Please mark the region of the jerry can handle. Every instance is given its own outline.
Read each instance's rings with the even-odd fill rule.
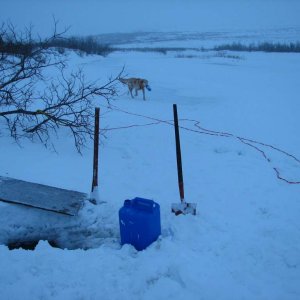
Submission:
[[[124,201],[124,207],[127,207],[131,206],[131,200],[128,200],[128,199]]]
[[[140,198],[134,198],[132,201],[133,206],[134,206],[138,209],[149,211],[153,211],[156,205],[154,201],[152,200]]]

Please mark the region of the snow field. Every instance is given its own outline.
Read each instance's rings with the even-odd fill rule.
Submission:
[[[53,216],[1,203],[0,219],[2,225],[0,231],[1,242],[15,234],[23,235],[31,227],[31,233],[60,231],[60,225],[83,230],[89,250],[63,250],[50,247],[47,242],[41,241],[34,252],[19,250],[10,251],[4,246],[0,246],[0,290],[5,299],[244,299],[298,299],[300,294],[298,285],[300,256],[299,221],[299,185],[290,185],[278,179],[272,167],[277,167],[282,175],[289,180],[300,181],[299,162],[269,147],[255,144],[271,158],[270,163],[257,150],[241,142],[236,136],[250,139],[271,145],[299,157],[298,121],[299,101],[299,55],[253,53],[244,55],[244,59],[213,58],[209,59],[176,58],[174,54],[140,53],[113,53],[106,58],[70,56],[72,66],[82,66],[90,79],[105,80],[106,76],[117,73],[125,64],[128,75],[147,78],[153,91],[146,93],[146,102],[140,95],[133,100],[121,86],[121,96],[112,102],[113,110],[107,109],[105,103],[99,99],[102,115],[99,126],[106,131],[100,147],[99,162],[100,198],[108,203],[96,207],[88,203],[77,219],[65,221]],[[37,144],[23,143],[21,149],[7,137],[1,138],[1,171],[3,175],[86,192],[90,190],[92,163],[92,143],[89,143],[81,156],[76,153],[67,135],[55,141],[57,154]],[[124,200],[136,196],[153,199],[161,205],[162,236],[145,251],[137,252],[130,245],[120,246],[117,213]],[[172,103],[178,104],[181,142],[186,201],[197,203],[197,215],[176,217],[170,213],[171,203],[179,201],[176,167],[174,131],[172,126],[165,122],[152,125],[146,124],[161,121],[172,121]],[[197,120],[205,129],[233,134],[226,137],[204,134],[191,120]],[[71,239],[61,234],[61,242]],[[147,125],[120,129],[112,128]],[[79,241],[75,236],[73,247]]]

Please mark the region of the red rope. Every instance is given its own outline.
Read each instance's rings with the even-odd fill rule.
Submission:
[[[208,129],[204,128],[205,127],[200,126],[200,122],[196,120],[186,119],[180,119],[180,121],[184,121],[193,122],[195,127],[199,129],[199,130],[186,127],[182,126],[179,126],[181,129],[189,131],[200,134],[222,137],[231,138],[235,138],[244,144],[252,148],[260,153],[264,158],[267,162],[271,164],[271,160],[264,151],[257,146],[253,145],[254,144],[259,145],[270,148],[287,156],[291,158],[300,164],[300,159],[293,155],[287,152],[272,145],[246,138],[237,136],[233,134],[226,132],[221,132]],[[155,121],[150,123],[137,125],[137,124],[130,125],[121,127],[109,128],[105,130],[111,130],[126,129],[136,127],[148,126],[161,124],[163,123],[169,125],[174,126],[173,121],[163,120],[139,114],[126,111],[114,105],[110,105],[108,108],[128,114],[148,119]],[[291,181],[283,177],[280,173],[277,167],[272,166],[277,178],[282,181],[289,184],[300,184],[300,181]]]

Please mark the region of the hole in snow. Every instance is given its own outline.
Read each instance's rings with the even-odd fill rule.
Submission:
[[[10,250],[20,249],[29,250],[34,250],[37,245],[39,241],[27,241],[25,242],[17,241],[15,242],[11,242],[7,244],[7,246],[9,249]]]
[[[8,243],[7,246],[9,250],[18,250],[16,249],[31,250],[31,251],[35,250],[36,247],[40,241],[41,240],[32,240],[30,241],[17,241]],[[47,241],[49,245],[55,248],[60,248],[55,241]]]
[[[40,241],[41,240],[36,240],[32,241],[17,241],[8,243],[7,246],[9,250],[15,250],[19,249],[28,250],[34,251],[36,247]],[[50,246],[56,248],[62,248],[54,241],[47,241]],[[86,250],[85,248],[84,250]]]

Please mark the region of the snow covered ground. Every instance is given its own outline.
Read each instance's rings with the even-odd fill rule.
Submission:
[[[100,43],[107,44],[117,47],[128,48],[141,48],[145,47],[150,48],[169,47],[192,48],[202,48],[209,49],[215,46],[219,46],[223,44],[240,43],[244,45],[255,44],[267,42],[272,43],[292,43],[299,40],[300,32],[300,27],[292,27],[288,28],[283,28],[259,30],[241,30],[240,28],[228,31],[224,30],[220,31],[213,31],[201,32],[197,31],[161,32],[153,32],[109,33],[93,35]]]
[[[124,87],[120,86],[120,95],[112,103],[112,109],[108,109],[103,99],[98,99],[94,104],[101,107],[101,127],[107,137],[101,141],[99,163],[100,198],[107,203],[95,206],[87,202],[77,217],[63,216],[0,202],[0,299],[68,299],[199,299],[208,300],[223,299],[296,300],[300,298],[300,201],[300,146],[299,133],[300,55],[283,53],[181,52],[155,53],[116,52],[106,57],[93,56],[81,57],[70,53],[70,67],[83,67],[87,78],[105,80],[108,76],[117,74],[124,65],[127,75],[148,78],[152,92],[146,92],[146,102],[141,95],[132,100]],[[1,20],[9,18],[20,27],[33,18],[43,31],[51,22],[50,13],[57,13],[65,25],[73,25],[71,33],[86,34],[134,31],[210,30],[220,32],[224,29],[254,30],[267,37],[290,40],[292,32],[299,32],[299,5],[294,1],[242,1],[229,3],[218,1],[191,1],[182,11],[180,0],[170,7],[167,0],[160,6],[158,1],[151,1],[153,6],[145,5],[148,1],[136,1],[137,6],[128,8],[125,1],[102,1],[97,11],[93,6],[74,1],[73,12],[68,1],[54,3],[31,0],[29,5],[16,0],[3,2]],[[88,143],[81,156],[76,151],[71,137],[63,133],[54,141],[57,152],[24,140],[20,146],[2,132],[0,143],[0,175],[89,193],[91,187],[92,171],[92,142]],[[137,196],[152,199],[161,205],[162,236],[144,251],[138,252],[130,245],[120,246],[118,211],[125,199],[131,199]],[[180,201],[178,192],[172,106],[176,102],[178,107],[186,201],[197,203],[197,215],[176,216],[170,213],[171,203]],[[6,244],[19,238],[24,240],[41,239],[34,251],[8,250]],[[51,247],[45,239],[53,239],[65,250]],[[177,44],[177,40],[158,43],[169,46]],[[199,40],[183,41],[192,48]],[[265,35],[263,28],[277,28]],[[147,8],[148,19],[140,12]],[[112,10],[116,2],[118,11]]]
[[[68,248],[89,247],[93,249],[63,250],[51,247],[46,241],[41,241],[35,251],[17,250],[9,251],[6,246],[0,246],[0,288],[3,299],[184,299],[298,299],[300,295],[298,280],[300,275],[299,200],[299,185],[287,183],[277,178],[273,167],[277,168],[283,178],[290,181],[300,181],[299,144],[299,125],[297,113],[300,108],[298,99],[299,91],[300,55],[290,54],[243,53],[241,59],[212,56],[187,58],[171,53],[167,55],[151,53],[114,53],[105,58],[94,56],[81,58],[71,54],[71,64],[84,66],[85,73],[92,79],[116,73],[124,64],[129,75],[148,78],[153,91],[146,94],[147,100],[143,101],[141,95],[132,100],[125,89],[113,103],[113,110],[108,110],[101,99],[94,105],[101,105],[101,128],[107,131],[100,148],[100,198],[108,203],[97,206],[88,203],[77,218],[58,216],[35,210],[1,203],[0,217],[1,221],[0,235],[2,243],[13,237],[36,237],[37,232],[45,234],[59,234],[60,238]],[[56,141],[57,153],[44,149],[41,145],[24,142],[20,148],[7,137],[1,137],[1,175],[87,192],[91,189],[92,143],[88,144],[81,157],[77,154],[70,139],[66,136]],[[136,196],[153,199],[161,205],[162,236],[145,251],[138,252],[131,246],[119,244],[118,211],[125,200]],[[177,103],[181,128],[183,167],[187,201],[198,203],[198,214],[176,217],[170,213],[171,202],[179,202],[173,126],[162,121],[172,121],[172,103]],[[75,228],[76,236],[66,236],[61,228]],[[208,129],[226,134],[210,135]],[[254,140],[266,145],[250,142],[241,138]],[[296,157],[289,156],[277,150],[286,151]],[[263,150],[269,162],[258,149]],[[137,127],[120,128],[133,125]]]

